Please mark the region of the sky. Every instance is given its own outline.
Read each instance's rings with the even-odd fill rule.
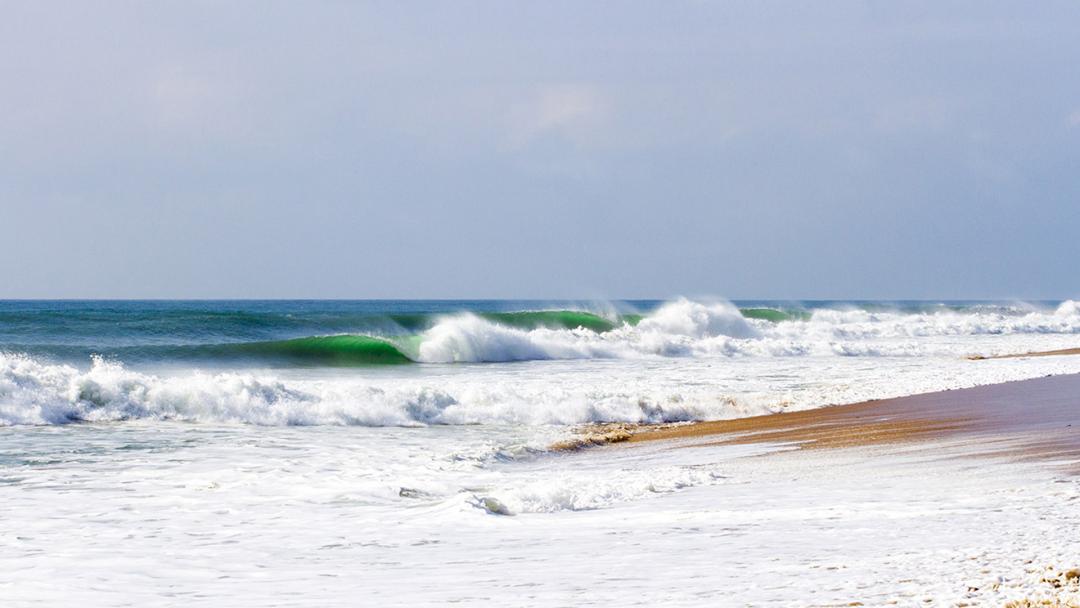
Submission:
[[[464,2],[45,2],[0,0],[0,298],[661,298],[679,295],[798,299],[1070,298],[1080,291],[1080,2]]]

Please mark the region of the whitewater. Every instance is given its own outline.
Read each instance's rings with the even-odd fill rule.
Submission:
[[[780,309],[742,309],[723,301],[699,302],[682,299],[655,305],[648,313],[622,316],[615,312],[546,314],[454,312],[429,314],[429,327],[410,335],[382,327],[382,333],[345,334],[347,316],[308,311],[308,323],[298,322],[294,312],[286,316],[291,331],[331,330],[324,334],[266,340],[268,319],[245,318],[242,330],[229,326],[236,318],[193,313],[202,327],[174,314],[164,328],[154,327],[152,313],[142,310],[134,328],[117,329],[118,319],[100,312],[70,311],[74,336],[39,335],[32,314],[19,312],[18,321],[0,330],[0,425],[42,425],[143,419],[269,425],[340,425],[387,426],[505,424],[560,425],[606,422],[670,422],[719,419],[828,405],[1080,371],[1080,360],[1068,357],[974,361],[969,358],[1074,347],[1080,330],[1080,305],[1068,300],[1046,309],[1024,304],[923,307],[908,311],[879,306],[840,306],[785,312]],[[38,315],[54,320],[56,311],[37,311]]]
[[[847,453],[800,455],[784,445],[732,445],[690,449],[610,446],[569,453],[550,450],[592,423],[678,423],[735,418],[1080,372],[1080,355],[976,359],[1080,347],[1080,305],[1076,302],[752,302],[680,298],[648,302],[0,302],[0,605],[272,606],[499,604],[522,605],[825,605],[864,596],[875,581],[891,580],[870,604],[989,605],[1030,589],[1027,579],[994,580],[1016,559],[1064,564],[1079,547],[1065,531],[1080,502],[1080,483],[1021,462],[973,474],[969,464],[890,453],[870,463]],[[958,526],[958,513],[978,518]]]

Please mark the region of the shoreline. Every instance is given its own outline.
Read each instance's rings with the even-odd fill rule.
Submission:
[[[1024,353],[1016,353],[1000,355],[979,355],[975,354],[967,356],[966,358],[973,361],[1003,359],[1010,359],[1032,357],[1063,356],[1069,356],[1080,355],[1080,347],[1076,348],[1071,348],[1041,351],[1032,351]]]
[[[1045,377],[790,412],[785,412],[726,420],[656,425],[599,425],[575,438],[553,445],[551,449],[563,451],[613,444],[631,444],[661,441],[677,442],[680,447],[771,443],[790,444],[797,449],[824,449],[861,447],[891,444],[911,444],[934,439],[955,439],[981,448],[981,453],[1017,458],[1064,461],[1073,472],[1080,474],[1080,373]]]

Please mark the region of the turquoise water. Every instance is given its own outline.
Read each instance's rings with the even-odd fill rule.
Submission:
[[[631,323],[660,303],[644,301],[611,305],[576,302],[495,301],[0,301],[0,351],[26,354],[59,362],[85,362],[94,354],[128,363],[158,363],[177,361],[277,363],[283,365],[319,365],[405,363],[412,361],[408,355],[420,335],[448,316],[470,313],[498,325],[519,329],[583,329],[596,332],[609,331],[627,321],[621,315],[627,314]]]
[[[291,301],[0,301],[0,352],[25,354],[55,362],[82,364],[94,356],[136,365],[196,362],[202,364],[308,366],[405,364],[414,362],[421,336],[446,318],[469,313],[497,326],[523,330],[542,328],[604,333],[637,323],[664,303],[656,299],[609,302],[498,300],[380,300],[346,301],[295,300]],[[807,321],[818,310],[856,310],[916,314],[962,312],[1021,315],[1035,308],[1052,309],[1058,302],[1025,303],[956,301],[946,302],[912,301],[888,302],[854,301],[736,301],[744,318],[774,323]]]
[[[971,355],[1015,354],[1076,347],[1080,328],[1080,303],[932,302],[731,302],[679,299],[670,301],[588,302],[486,301],[306,301],[0,302],[0,426],[144,420],[239,422],[261,425],[329,425],[372,426],[450,424],[568,425],[589,422],[663,422],[708,419],[877,398],[1073,371],[1080,359],[971,361]]]

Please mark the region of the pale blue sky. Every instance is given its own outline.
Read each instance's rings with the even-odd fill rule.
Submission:
[[[712,2],[578,2],[489,2],[0,2],[0,297],[664,297],[676,294],[711,294],[736,298],[1051,298],[1080,296],[1080,3]]]

